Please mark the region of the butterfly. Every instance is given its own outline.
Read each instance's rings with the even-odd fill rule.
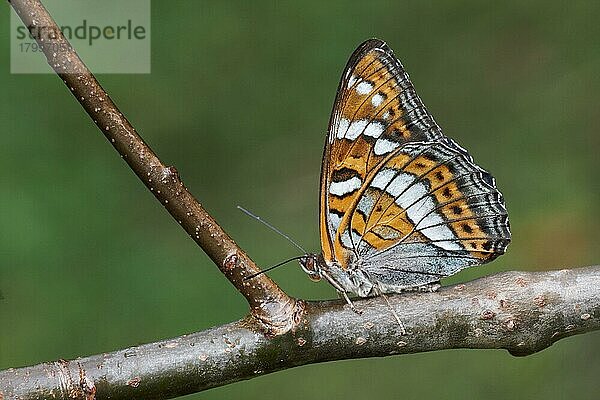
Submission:
[[[334,103],[322,160],[320,192],[320,222],[321,254],[307,254],[299,259],[302,268],[312,280],[327,280],[351,305],[348,292],[363,297],[400,292],[407,289],[433,284],[468,267],[489,262],[505,252],[511,237],[507,212],[503,198],[490,174],[475,164],[467,151],[443,133],[418,96],[403,66],[384,41],[371,39],[361,44],[351,56],[343,72]]]

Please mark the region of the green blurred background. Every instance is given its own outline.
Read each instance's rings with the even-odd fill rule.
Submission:
[[[599,206],[600,2],[364,1],[247,2],[165,1],[152,2],[152,73],[148,75],[101,75],[98,79],[146,140],[165,162],[176,166],[189,189],[259,264],[265,266],[297,254],[295,249],[234,209],[239,203],[262,215],[312,250],[320,249],[317,225],[320,158],[331,105],[342,69],[355,46],[368,37],[384,38],[403,61],[421,97],[446,133],[470,150],[478,163],[492,172],[504,194],[511,216],[513,242],[507,254],[488,266],[465,271],[448,282],[464,281],[504,270],[540,270],[584,266],[599,262]],[[94,126],[59,79],[52,75],[9,75],[8,21],[10,9],[6,2],[0,8],[1,28],[0,99],[0,292],[0,369],[104,352],[200,330],[240,318],[248,311],[243,299],[136,178]],[[212,390],[189,398],[340,398],[355,399],[387,397],[465,399],[544,398],[597,399],[600,392],[600,333],[596,332],[563,340],[541,353],[518,359],[503,351],[458,350],[376,359],[353,360],[301,367]],[[336,297],[327,283],[313,284],[297,266],[289,265],[271,274],[291,294],[312,300]]]

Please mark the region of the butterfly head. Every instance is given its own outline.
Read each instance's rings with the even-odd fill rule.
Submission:
[[[299,263],[303,271],[308,275],[310,279],[316,282],[322,279],[321,270],[319,256],[315,254],[306,254],[299,259]]]

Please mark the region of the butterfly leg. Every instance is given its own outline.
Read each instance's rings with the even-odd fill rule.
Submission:
[[[356,308],[353,303],[348,296],[346,291],[338,289],[337,291],[340,296],[341,297],[345,300],[352,310],[353,311],[357,314],[360,315],[364,312],[363,311]]]
[[[325,271],[321,270],[320,272],[321,276],[325,278],[337,291],[341,298],[343,298],[350,307],[354,312],[360,315],[362,314],[362,310],[357,309],[352,302],[349,297],[346,291]]]
[[[407,332],[403,323],[398,315],[395,311],[388,299],[388,298],[382,291],[380,294],[385,300],[391,312],[394,317],[400,328],[400,333],[401,335],[405,335],[408,333]]]

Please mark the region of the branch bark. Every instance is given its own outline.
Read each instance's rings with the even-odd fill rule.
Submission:
[[[267,338],[245,319],[205,331],[159,342],[69,361],[60,361],[0,372],[0,387],[6,399],[51,399],[85,398],[93,393],[96,399],[160,399],[176,397],[297,366],[325,361],[415,353],[456,348],[487,349],[507,349],[512,355],[523,356],[542,350],[562,338],[600,329],[600,266],[545,272],[505,272],[466,283],[443,288],[433,293],[411,293],[389,296],[391,305],[403,321],[408,333],[401,336],[400,328],[383,298],[356,300],[356,305],[365,311],[358,316],[341,301],[309,302],[300,324],[292,331],[274,338]]]

